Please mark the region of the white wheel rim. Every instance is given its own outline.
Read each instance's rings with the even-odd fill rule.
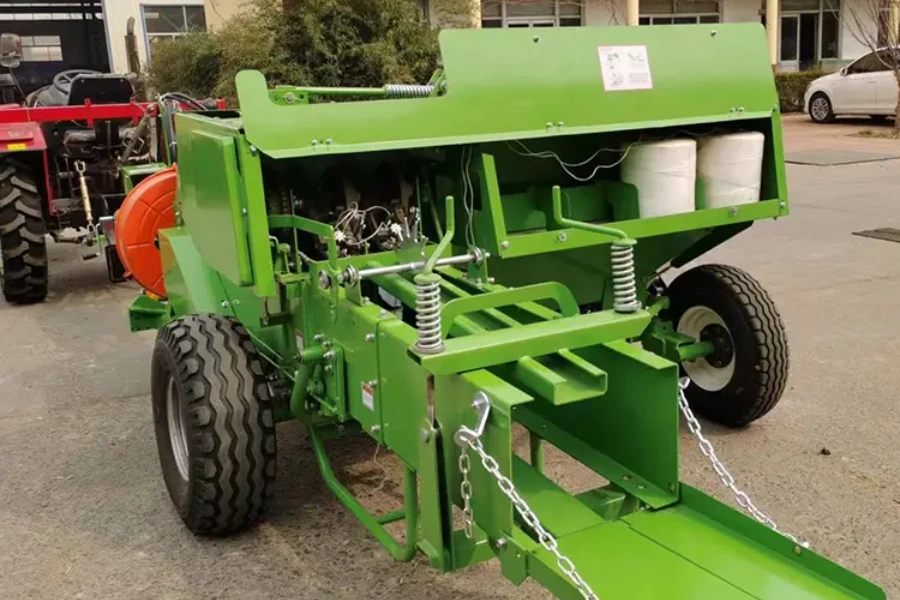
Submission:
[[[721,368],[713,365],[704,357],[691,361],[684,361],[682,365],[689,378],[700,388],[709,392],[716,392],[726,387],[733,377],[735,370],[735,356],[733,352],[730,362]],[[680,319],[676,328],[677,332],[700,341],[700,336],[703,329],[711,325],[717,325],[723,328],[732,339],[732,347],[734,347],[733,338],[729,329],[721,317],[713,310],[705,306],[694,306],[687,310]]]
[[[187,481],[189,476],[189,462],[187,430],[183,413],[179,400],[174,379],[170,376],[166,388],[166,403],[167,421],[170,445],[178,471],[183,480]]]
[[[827,100],[822,97],[817,97],[812,101],[811,110],[813,117],[817,120],[824,120],[827,118],[829,110]]]

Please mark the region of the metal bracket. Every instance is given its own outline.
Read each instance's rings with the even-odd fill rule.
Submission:
[[[454,440],[457,445],[461,447],[466,447],[470,441],[480,438],[484,432],[490,412],[491,406],[489,396],[485,393],[480,391],[475,394],[473,399],[472,406],[476,412],[478,419],[476,429],[474,430],[464,425],[460,427],[454,436]]]

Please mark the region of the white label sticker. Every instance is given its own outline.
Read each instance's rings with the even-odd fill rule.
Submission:
[[[304,348],[304,343],[303,334],[299,331],[296,332],[296,336],[297,346],[298,352],[303,352]]]
[[[375,408],[374,399],[374,391],[372,387],[369,383],[361,383],[362,398],[362,402],[365,407],[374,412]]]
[[[607,91],[649,90],[653,88],[651,72],[646,46],[600,46],[598,49],[604,88]]]

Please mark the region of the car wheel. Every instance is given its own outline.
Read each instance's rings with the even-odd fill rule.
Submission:
[[[824,93],[818,92],[811,97],[809,108],[809,113],[812,120],[817,123],[825,123],[832,122],[835,117],[830,99]]]

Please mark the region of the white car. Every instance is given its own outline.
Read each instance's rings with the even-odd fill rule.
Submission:
[[[870,52],[844,67],[840,71],[816,79],[809,85],[804,98],[805,110],[816,123],[832,122],[836,116],[849,115],[866,115],[879,119],[895,115],[898,102],[898,84],[892,67],[893,60],[900,60],[900,57],[892,58],[890,48],[884,48],[874,52]],[[893,49],[893,53],[900,53],[900,45]]]

